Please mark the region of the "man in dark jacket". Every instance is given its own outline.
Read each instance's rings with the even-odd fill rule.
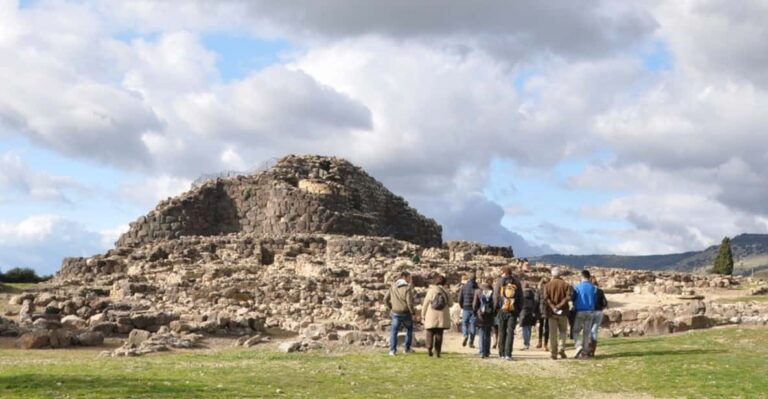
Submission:
[[[568,324],[569,302],[572,298],[572,287],[560,278],[560,272],[559,268],[555,267],[551,269],[552,279],[544,286],[544,300],[546,304],[546,316],[549,321],[550,349],[552,359],[555,360],[560,356],[560,358],[566,358],[565,349],[566,336],[568,328]]]
[[[538,297],[538,293],[530,285],[526,280],[523,284],[523,290],[524,304],[519,319],[520,324],[522,328],[523,338],[524,343],[523,350],[528,350],[530,347],[530,341],[532,333],[532,329],[538,318],[537,314],[539,310]]]
[[[604,316],[603,312],[608,306],[608,302],[604,292],[599,286],[596,278],[592,276],[592,284],[597,288],[596,297],[596,302],[591,333],[591,345],[588,354],[590,357],[594,357],[598,341],[599,329]]]
[[[462,315],[461,320],[463,337],[462,346],[466,346],[468,341],[470,348],[474,348],[474,343],[476,331],[476,320],[475,313],[473,310],[473,302],[478,285],[476,281],[476,276],[475,271],[467,275],[467,281],[461,288],[459,295],[458,302],[462,310]]]
[[[517,323],[518,318],[522,309],[524,302],[522,286],[519,279],[512,275],[512,270],[510,266],[501,267],[501,276],[497,281],[494,287],[494,299],[499,329],[498,345],[500,358],[507,360],[512,360],[512,350],[514,338],[514,333]]]

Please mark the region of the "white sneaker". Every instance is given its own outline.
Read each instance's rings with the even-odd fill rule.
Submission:
[[[389,356],[395,356],[396,354],[396,352],[394,351],[390,351],[389,354]]]

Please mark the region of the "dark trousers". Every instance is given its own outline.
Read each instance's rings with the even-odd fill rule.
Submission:
[[[514,338],[514,333],[517,322],[517,316],[510,312],[499,311],[497,318],[499,321],[499,335],[498,339],[499,357],[511,357]]]
[[[544,347],[548,347],[549,335],[549,322],[547,318],[543,318],[538,320],[539,325],[538,330],[539,343],[543,342]]]
[[[444,329],[440,328],[426,329],[426,345],[428,350],[434,348],[436,353],[439,355],[441,352],[443,340],[443,335]]]
[[[480,352],[481,356],[486,357],[490,356],[492,327],[492,324],[485,324],[487,325],[477,326],[480,334]]]

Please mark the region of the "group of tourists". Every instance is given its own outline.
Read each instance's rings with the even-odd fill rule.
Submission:
[[[469,274],[460,289],[457,302],[461,309],[462,345],[475,349],[475,339],[479,334],[479,355],[483,358],[490,358],[491,348],[498,349],[498,356],[504,360],[512,360],[512,351],[516,327],[519,323],[522,331],[523,343],[522,350],[529,350],[534,329],[538,325],[538,349],[549,350],[552,360],[567,358],[565,351],[567,337],[573,338],[576,349],[575,358],[589,358],[594,356],[597,345],[599,328],[603,318],[603,311],[608,305],[605,295],[587,270],[581,271],[581,281],[573,287],[562,279],[560,269],[556,267],[551,269],[551,278],[544,278],[533,288],[528,281],[523,282],[512,273],[511,267],[501,267],[498,279],[489,278],[478,283],[476,273]],[[429,287],[421,307],[420,315],[416,313],[415,298],[410,273],[403,271],[385,295],[384,301],[391,313],[390,356],[397,355],[398,334],[401,329],[405,329],[405,353],[413,352],[413,323],[422,320],[426,335],[426,346],[429,356],[441,356],[444,331],[452,326],[450,308],[455,303],[446,287],[446,280],[444,276],[437,275]]]

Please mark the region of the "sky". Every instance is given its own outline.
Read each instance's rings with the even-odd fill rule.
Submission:
[[[768,233],[768,77],[768,0],[597,1],[484,1],[442,0],[367,2],[348,0],[86,1],[0,0],[0,269],[29,266],[44,274],[56,272],[64,256],[88,256],[107,250],[132,221],[151,210],[159,200],[184,192],[198,176],[227,170],[249,171],[290,153],[341,156],[362,167],[413,206],[442,225],[445,239],[464,239],[514,247],[517,255],[614,253],[628,255],[667,253],[701,249],[737,233]]]

